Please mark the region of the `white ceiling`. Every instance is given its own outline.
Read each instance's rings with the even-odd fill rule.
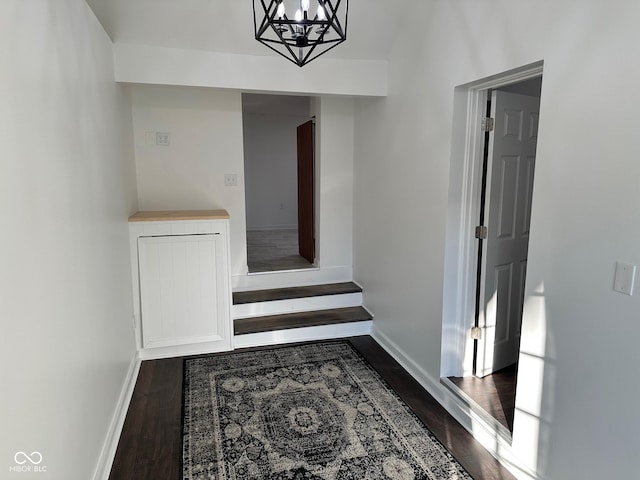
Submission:
[[[252,55],[276,55],[254,39],[253,12],[253,0],[86,0],[114,42],[181,48]],[[406,0],[350,0],[347,41],[326,54],[327,57],[349,59],[386,59],[397,29]]]

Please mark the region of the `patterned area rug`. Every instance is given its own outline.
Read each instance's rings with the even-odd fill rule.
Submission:
[[[322,480],[427,480],[467,480],[471,478],[421,422],[356,351],[346,342],[327,342],[249,352],[235,353],[185,360],[183,443],[183,479]]]

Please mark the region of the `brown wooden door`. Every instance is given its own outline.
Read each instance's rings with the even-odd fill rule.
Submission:
[[[314,221],[314,128],[313,121],[309,121],[297,127],[297,162],[298,184],[298,236],[299,254],[309,262],[314,264],[315,254]]]

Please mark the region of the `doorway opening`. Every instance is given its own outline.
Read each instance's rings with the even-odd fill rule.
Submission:
[[[242,94],[242,101],[247,245],[247,260],[249,273],[254,274],[315,268],[315,245],[314,158],[315,142],[314,121],[311,115],[311,97],[252,94]]]
[[[470,408],[492,425],[501,436],[510,440],[513,429],[521,326],[526,276],[530,217],[531,211],[542,78],[542,63],[456,88],[450,206],[448,211],[445,295],[441,381]]]

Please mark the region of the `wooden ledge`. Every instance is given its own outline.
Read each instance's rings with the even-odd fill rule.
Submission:
[[[186,220],[222,220],[229,219],[229,213],[225,210],[222,209],[218,210],[187,210],[165,211],[140,211],[129,217],[129,222],[171,221]]]

